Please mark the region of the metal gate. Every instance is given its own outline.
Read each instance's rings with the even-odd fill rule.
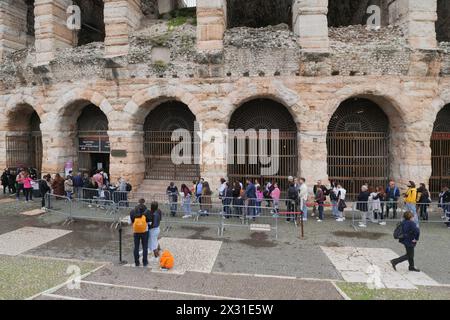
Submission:
[[[240,181],[245,182],[246,178],[253,180],[258,179],[260,183],[272,182],[276,182],[279,184],[280,190],[285,191],[288,189],[288,176],[295,176],[298,168],[297,132],[280,132],[279,137],[279,149],[278,153],[279,169],[277,174],[264,176],[261,173],[262,168],[268,166],[262,165],[258,160],[258,164],[251,164],[250,157],[250,143],[247,138],[245,142],[245,154],[239,154],[237,145],[239,139],[235,139],[234,144],[234,148],[228,156],[233,160],[233,164],[228,164],[228,177],[231,182]],[[239,164],[238,158],[243,155],[245,160],[244,164]],[[268,142],[268,155],[274,154],[270,148],[270,142]],[[258,154],[260,154],[260,147],[258,146]],[[258,135],[255,139],[259,139]]]
[[[430,180],[430,191],[433,198],[437,198],[443,186],[450,186],[450,132],[448,133],[434,133],[432,137],[431,143],[432,153],[432,176]]]
[[[388,185],[390,169],[389,148],[389,123],[387,117],[379,107],[371,101],[366,99],[351,99],[342,104],[333,116],[328,129],[327,139],[328,161],[328,174],[330,180],[340,183],[347,191],[348,199],[353,200],[360,192],[362,185],[367,184],[373,187]]]
[[[257,164],[252,164],[249,160],[250,152],[249,141],[247,138],[245,149],[245,155],[238,154],[237,143],[237,138],[234,142],[234,149],[229,151],[228,157],[234,159],[233,164],[228,164],[228,177],[230,181],[234,181],[239,180],[245,183],[245,179],[259,179],[259,183],[274,182],[278,182],[281,191],[286,191],[288,187],[288,176],[297,176],[298,170],[298,158],[297,127],[288,109],[283,105],[275,101],[268,99],[255,99],[245,103],[234,112],[230,121],[229,128],[235,130],[254,130],[258,133],[262,129],[268,130],[268,138],[270,139],[270,130],[279,129],[279,149],[276,153],[270,150],[270,141],[268,143],[269,149],[267,153],[270,156],[279,154],[279,169],[277,174],[262,176],[260,168],[268,166],[262,165],[259,160]],[[245,164],[241,164],[236,160],[240,156],[245,156]],[[258,145],[258,156],[260,152]]]
[[[24,167],[28,168],[31,167],[37,169],[38,175],[41,173],[42,165],[42,158],[43,154],[42,149],[42,137],[41,132],[32,132],[23,134],[6,137],[6,163],[7,167],[12,168]]]
[[[434,129],[431,141],[432,157],[432,176],[430,179],[430,191],[433,198],[437,198],[443,186],[450,186],[450,105],[446,105],[438,114],[434,127]]]
[[[173,131],[146,131],[144,141],[145,173],[145,179],[181,181],[185,182],[192,181],[200,177],[200,169],[198,164],[195,164],[194,150],[199,148],[194,140],[194,132],[190,132],[189,136],[192,140],[190,161],[184,161],[191,164],[186,164],[176,165],[171,159],[172,151],[179,142],[177,141],[172,141],[172,135]]]

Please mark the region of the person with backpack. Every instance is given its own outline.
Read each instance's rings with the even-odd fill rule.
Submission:
[[[331,184],[329,191],[328,191],[332,207],[332,214],[335,219],[337,219],[338,215],[339,215],[338,210],[337,204],[338,200],[338,195],[337,197],[338,192],[337,189],[336,182],[332,181]]]
[[[172,217],[175,217],[177,212],[178,198],[178,188],[176,187],[174,182],[170,182],[170,185],[167,187],[166,192],[167,196],[168,194],[169,205],[170,203],[170,209]]]
[[[137,206],[130,212],[130,217],[133,228],[134,240],[134,252],[135,265],[136,267],[140,266],[139,253],[140,244],[142,244],[143,252],[142,250],[143,258],[143,266],[146,267],[148,266],[148,253],[149,233],[149,229],[148,224],[151,223],[151,217],[149,211],[145,205],[145,199],[140,199]]]
[[[158,237],[160,233],[160,224],[162,217],[162,212],[158,209],[159,205],[156,201],[151,203],[150,212],[149,237],[148,241],[149,241],[148,249],[153,253],[155,259],[159,258],[160,252],[160,247],[158,241]]]
[[[19,172],[17,176],[16,177],[16,198],[18,202],[20,199],[20,194],[21,190],[25,195],[24,184],[24,180],[22,180],[26,177],[24,177],[25,173],[24,171],[17,171]]]
[[[288,189],[287,196],[286,205],[287,209],[291,214],[287,214],[286,222],[290,222],[292,221],[294,222],[296,218],[295,217],[297,211],[298,193],[298,192],[295,186],[294,182],[290,182]]]
[[[39,190],[42,197],[42,201],[41,206],[42,206],[42,210],[45,210],[46,208],[46,204],[45,202],[47,193],[51,194],[51,178],[50,174],[48,174],[43,177],[43,180],[40,180],[39,183]],[[50,197],[49,200],[48,206],[50,209]]]
[[[347,208],[347,205],[345,201],[346,197],[346,189],[343,188],[341,184],[338,184],[337,188],[338,198],[338,204],[337,202],[338,210],[338,216],[336,220],[338,222],[343,222],[345,221],[345,217],[344,212],[345,208]]]
[[[406,210],[411,212],[415,215],[414,216],[417,226],[419,226],[419,221],[416,208],[417,202],[417,190],[415,182],[409,180],[408,189],[404,196],[405,200],[405,202]]]
[[[399,188],[396,186],[395,181],[391,180],[389,183],[389,185],[386,189],[386,202],[387,200],[386,207],[386,219],[389,219],[389,212],[391,208],[393,212],[393,219],[397,219],[397,215],[398,201],[401,195],[400,192]]]
[[[77,199],[81,199],[82,197],[83,182],[83,178],[81,172],[79,172],[72,178],[73,184],[73,190],[75,195]]]
[[[442,220],[443,218],[446,222],[447,227],[450,229],[450,190],[448,186],[444,186],[441,193],[439,195],[439,206],[443,209],[443,213]]]
[[[318,217],[317,222],[322,222],[324,219],[324,203],[326,200],[325,192],[323,191],[326,189],[323,185],[316,189],[315,201],[317,205],[318,209],[319,216]]]
[[[361,222],[359,223],[359,227],[362,228],[367,228],[367,216],[369,209],[368,203],[370,195],[367,185],[363,185],[357,199],[356,209],[361,213]]]
[[[430,194],[426,187],[424,183],[421,183],[418,189],[417,190],[418,206],[421,220],[427,221],[429,220],[428,211],[428,206],[430,205],[431,201]]]
[[[231,208],[231,206],[233,199],[233,189],[229,182],[226,182],[226,187],[224,191],[224,216],[227,220],[228,219],[232,216]]]
[[[409,262],[409,271],[414,272],[420,272],[420,270],[415,267],[414,258],[414,251],[420,236],[420,230],[415,222],[415,217],[413,213],[407,210],[404,215],[404,220],[399,224],[394,232],[394,238],[399,240],[405,247],[406,251],[405,255],[396,259],[391,260],[392,267],[396,270],[396,266],[401,263],[407,261]]]

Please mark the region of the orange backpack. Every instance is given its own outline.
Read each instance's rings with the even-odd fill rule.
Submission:
[[[142,217],[136,217],[133,224],[133,231],[134,233],[139,234],[146,233],[148,229],[148,227],[145,215],[140,216]]]
[[[174,258],[172,254],[167,250],[164,250],[162,254],[160,260],[160,264],[161,268],[168,269],[172,269],[174,266]]]

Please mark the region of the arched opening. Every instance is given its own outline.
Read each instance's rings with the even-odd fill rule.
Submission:
[[[75,166],[80,171],[92,174],[97,170],[101,170],[102,169],[109,173],[110,161],[110,145],[107,131],[108,129],[108,120],[105,114],[96,106],[92,104],[87,104],[82,110],[77,120],[77,135],[78,161]]]
[[[41,175],[42,163],[42,135],[40,129],[41,122],[38,114],[29,104],[22,104],[11,114],[8,120],[8,132],[6,138],[6,166],[14,171],[19,168],[35,169],[38,177]]]
[[[292,16],[292,6],[293,0],[279,0],[275,1],[271,0],[249,0],[245,1],[237,0],[227,0],[227,10],[228,26],[229,28],[240,27],[246,27],[257,28],[266,27],[270,25],[274,26],[283,23],[287,24],[291,26]]]
[[[329,0],[328,9],[328,23],[329,27],[344,27],[354,25],[366,25],[368,19],[373,13],[367,13],[368,6],[375,5],[381,8],[381,26],[388,25],[389,21],[389,2],[393,2],[388,0]]]
[[[27,24],[26,30],[27,36],[34,38],[35,34],[35,29],[34,25],[35,23],[34,8],[35,0],[24,0],[27,7],[27,15],[26,22],[27,20],[26,26]]]
[[[432,157],[432,176],[430,180],[430,191],[433,197],[437,198],[437,197],[443,186],[450,186],[450,104],[448,104],[439,112],[435,122],[431,141]]]
[[[351,98],[342,103],[332,117],[328,127],[327,141],[328,159],[328,175],[330,180],[341,183],[346,190],[349,197],[354,199],[360,191],[361,185],[368,184],[373,187],[387,185],[390,175],[390,159],[389,155],[390,133],[388,117],[378,105],[372,101],[364,98]]]
[[[158,105],[146,116],[144,126],[144,146],[145,168],[145,178],[155,180],[164,180],[189,182],[200,177],[200,169],[195,160],[196,149],[198,150],[200,142],[196,142],[195,135],[195,124],[196,118],[187,105],[178,101],[168,101]],[[182,164],[175,163],[172,158],[172,150],[182,141],[189,141],[184,139],[190,139],[190,149],[184,150],[187,154],[182,154],[191,160],[186,161]],[[180,140],[172,141],[173,132],[179,129],[184,129],[186,133]]]
[[[437,12],[438,18],[436,22],[436,28],[437,40],[440,42],[450,42],[450,4],[448,0],[438,0],[437,5],[438,5]]]
[[[232,158],[232,162],[228,164],[228,178],[232,181],[250,179],[259,179],[260,183],[271,181],[272,182],[278,182],[282,191],[287,190],[288,176],[297,176],[298,170],[298,161],[297,128],[295,121],[287,108],[282,104],[270,99],[254,99],[243,104],[232,114],[228,129],[237,130],[243,130],[250,133],[248,130],[256,130],[257,136],[249,134],[242,138],[236,138],[228,145],[233,147],[233,150],[228,150],[229,162]],[[264,143],[267,148],[267,155],[278,158],[278,169],[275,174],[263,175],[261,170],[269,165],[261,163],[262,148]],[[255,144],[255,138],[261,138],[261,129],[270,130],[279,130],[279,147],[277,151],[272,149],[270,131],[268,135],[269,140],[262,140],[256,141],[256,147],[251,145],[252,139]],[[256,162],[250,158],[254,155],[253,151],[257,151],[258,158]],[[244,147],[239,148],[239,144]]]
[[[77,37],[77,45],[80,46],[88,44],[94,42],[104,42],[105,38],[104,8],[104,0],[73,0],[74,4],[79,6],[81,11],[81,28],[78,32]]]

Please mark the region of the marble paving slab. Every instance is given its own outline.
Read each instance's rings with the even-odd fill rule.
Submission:
[[[380,248],[332,247],[334,248],[321,247],[324,252],[342,276],[345,281],[355,283],[366,283],[371,284],[379,288],[400,289],[417,289],[417,286],[440,286],[437,282],[423,272],[417,273],[408,271],[408,262],[404,263],[397,266],[397,271],[394,271],[389,261],[399,256],[390,249]]]
[[[53,229],[41,228],[27,227],[19,229],[0,235],[0,255],[16,256],[44,244],[54,240],[71,233],[72,232],[67,230]]]

